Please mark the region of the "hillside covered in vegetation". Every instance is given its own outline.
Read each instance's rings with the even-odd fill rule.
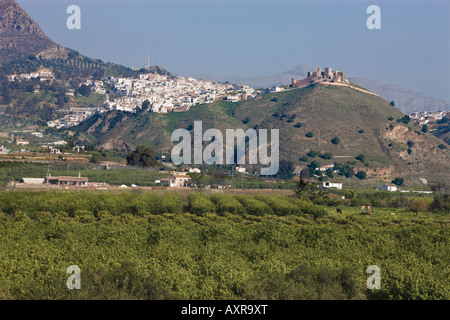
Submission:
[[[420,183],[419,177],[426,178],[431,182],[440,182],[447,177],[450,170],[450,152],[439,147],[442,142],[431,134],[422,132],[420,127],[412,122],[399,111],[382,98],[346,87],[313,85],[284,92],[259,95],[253,100],[234,103],[222,101],[212,104],[196,106],[185,112],[175,112],[167,114],[110,112],[90,118],[77,128],[78,133],[76,137],[107,149],[130,151],[135,145],[146,145],[158,151],[169,153],[174,144],[169,140],[174,129],[185,128],[192,132],[194,121],[202,121],[204,130],[215,127],[223,132],[227,129],[280,129],[280,160],[288,160],[301,167],[305,167],[313,161],[317,160],[319,165],[328,165],[336,163],[353,166],[355,172],[362,171],[366,172],[368,177],[387,178],[398,176],[408,176],[411,181]]]

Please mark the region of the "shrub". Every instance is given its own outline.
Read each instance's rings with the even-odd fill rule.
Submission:
[[[326,154],[322,154],[321,153],[320,158],[325,159],[332,159],[333,157],[334,156],[330,153],[324,153]]]
[[[415,200],[411,200],[408,206],[408,207],[411,211],[418,212],[424,212],[428,211],[428,204],[425,200],[421,199],[413,199]]]
[[[317,205],[316,205],[309,200],[302,199],[296,198],[291,198],[287,197],[288,200],[292,203],[297,206],[301,213],[313,215],[316,218],[323,217],[327,215],[328,213],[325,209]]]
[[[367,175],[366,172],[362,171],[358,171],[356,175],[355,176],[360,179],[362,179],[360,180],[366,179]]]
[[[360,154],[356,157],[355,158],[355,159],[361,161],[363,164],[365,161],[365,156],[364,154]]]
[[[167,213],[180,214],[182,211],[183,204],[182,203],[181,198],[179,194],[175,192],[167,192],[161,196],[161,209],[160,213]]]
[[[405,115],[405,116],[397,120],[397,122],[407,124],[411,121],[411,118],[407,115]]]
[[[293,126],[296,128],[301,128],[302,127],[302,123],[297,123]]]
[[[319,156],[322,154],[318,151],[312,150],[306,155],[312,158],[314,158]]]
[[[392,179],[392,183],[398,186],[403,186],[404,182],[404,178],[400,177],[395,178],[393,181]]]
[[[305,136],[309,138],[310,138],[314,137],[314,133],[312,132],[308,132]]]
[[[450,195],[446,194],[446,195],[439,196],[435,196],[432,203],[430,205],[430,209],[434,212],[441,212],[450,213]]]
[[[256,196],[255,199],[264,202],[268,205],[269,205],[272,210],[274,214],[281,216],[292,215],[300,215],[301,213],[300,209],[292,203],[285,197],[279,196]]]
[[[211,200],[214,204],[216,209],[216,213],[222,214],[227,213],[235,214],[239,214],[241,215],[245,213],[245,209],[241,203],[236,199],[226,194],[216,194],[210,197]]]
[[[310,159],[306,156],[301,156],[303,157],[299,158],[299,161],[304,162],[308,162],[309,160]]]
[[[338,145],[340,142],[340,138],[336,136],[336,138],[335,136],[332,140],[331,138],[331,142],[335,145]]]
[[[35,215],[36,220],[37,220],[41,222],[48,222],[52,220],[52,216],[50,212],[36,212]]]
[[[244,207],[246,211],[246,213],[251,215],[260,216],[267,214],[273,214],[273,212],[269,206],[265,203],[258,200],[250,196],[237,195],[233,197],[240,202]]]
[[[200,193],[196,193],[189,196],[188,199],[189,212],[198,215],[202,215],[206,213],[215,213],[215,206],[213,202],[205,195]]]

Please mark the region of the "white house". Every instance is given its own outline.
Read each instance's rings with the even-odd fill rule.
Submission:
[[[342,184],[343,183],[339,182],[326,181],[325,183],[324,181],[322,186],[325,188],[331,188],[342,189]]]
[[[43,185],[44,183],[45,178],[24,178],[22,179],[24,183],[24,184],[31,185]]]
[[[43,133],[39,132],[35,132],[31,133],[31,135],[36,137],[39,138],[43,138]]]
[[[236,171],[240,173],[246,173],[246,169],[243,167],[239,167],[241,166],[237,167],[236,166]]]
[[[398,189],[396,185],[390,185],[386,184],[384,185],[379,189],[393,192],[398,191]]]
[[[29,143],[28,141],[20,139],[17,139],[16,142],[17,145],[28,145]]]
[[[0,154],[8,154],[11,150],[6,148],[2,145],[0,148]]]
[[[199,173],[200,174],[201,173],[201,169],[197,168],[190,168],[189,171],[191,173]]]

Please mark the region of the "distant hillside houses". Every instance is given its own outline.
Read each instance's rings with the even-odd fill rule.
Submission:
[[[160,183],[164,186],[169,187],[188,187],[191,179],[191,176],[187,175],[184,173],[172,173],[169,178],[159,179]]]
[[[417,122],[420,125],[424,125],[430,122],[438,121],[444,119],[445,117],[450,118],[450,111],[431,111],[433,112],[425,111],[418,111],[420,112],[416,112],[409,114],[410,118]]]
[[[106,81],[115,88],[115,94],[122,96],[111,101],[107,100],[104,105],[106,109],[134,112],[141,108],[142,104],[147,100],[150,105],[147,111],[161,113],[189,110],[190,107],[197,104],[212,103],[216,101],[225,99],[233,102],[251,99],[256,96],[254,89],[246,85],[236,86],[229,84],[205,81],[199,81],[190,77],[186,78],[180,76],[176,77],[154,74],[141,74],[139,79],[127,78],[119,78],[109,77]]]
[[[71,111],[72,113],[64,116],[63,118],[50,121],[47,122],[48,127],[57,128],[55,129],[66,128],[76,126],[97,112],[102,112],[102,110],[94,108],[82,108],[85,110],[75,110]]]
[[[0,154],[8,154],[11,150],[12,149],[8,149],[2,145],[0,148]]]
[[[41,81],[48,80],[53,80],[55,77],[55,75],[51,70],[47,69],[40,69],[38,71],[26,74],[27,73],[16,75],[18,74],[10,75],[8,78],[9,81],[14,81],[19,80],[17,81],[24,80],[29,80],[33,78],[40,78]]]

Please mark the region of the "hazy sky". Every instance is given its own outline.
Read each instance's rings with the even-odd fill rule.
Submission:
[[[211,74],[248,76],[267,75],[287,71],[300,64],[339,69],[350,75],[370,77],[400,85],[450,102],[450,1],[410,0],[369,1],[269,0],[99,0],[16,0],[54,41],[88,56],[129,66],[143,67],[146,54],[150,53],[152,66],[156,62],[172,73],[180,75],[197,74]],[[67,7],[74,4],[81,8],[81,30],[70,30],[66,28]],[[381,9],[381,30],[369,30],[366,25],[368,5],[377,4]]]

